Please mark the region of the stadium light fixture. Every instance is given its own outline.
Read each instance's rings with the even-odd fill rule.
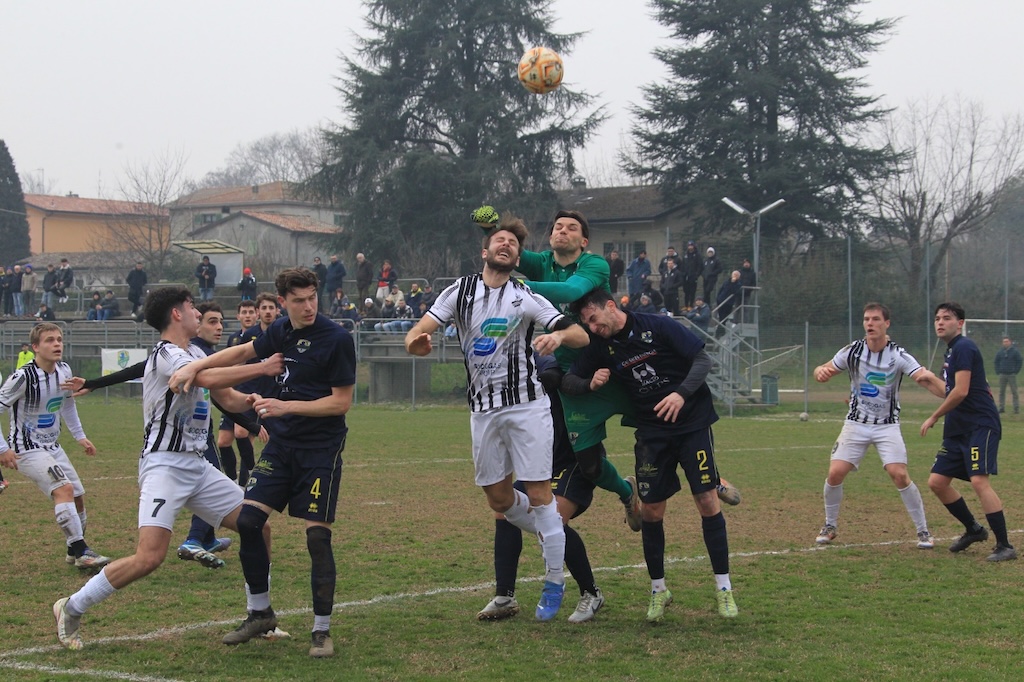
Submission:
[[[727,197],[723,197],[722,202],[738,213],[749,216],[755,221],[754,258],[753,266],[758,282],[760,282],[759,258],[760,246],[761,215],[770,211],[785,203],[785,199],[779,199],[772,203],[752,212]]]

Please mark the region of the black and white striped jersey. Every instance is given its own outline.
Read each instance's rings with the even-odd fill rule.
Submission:
[[[32,360],[12,373],[0,389],[0,411],[10,411],[10,424],[8,439],[0,438],[3,447],[1,451],[12,449],[17,453],[40,449],[55,449],[58,445],[62,417],[76,441],[86,438],[71,392],[60,388],[61,383],[70,379],[74,375],[66,362],[57,362],[53,373],[47,373]]]
[[[903,375],[911,375],[923,367],[905,348],[889,341],[878,354],[871,351],[862,339],[853,342],[839,351],[831,361],[837,369],[847,371],[851,382],[850,409],[846,420],[867,424],[899,424],[900,405],[899,400],[899,390]]]
[[[144,443],[141,456],[157,451],[181,452],[200,455],[205,453],[210,425],[210,399],[208,389],[194,386],[186,393],[175,393],[170,390],[168,383],[173,372],[191,362],[207,356],[197,345],[190,344],[187,350],[167,341],[157,342],[148,359],[143,377]]]
[[[564,316],[552,304],[514,278],[499,288],[488,287],[483,281],[482,274],[476,273],[459,279],[441,292],[427,314],[443,327],[451,320],[456,324],[460,344],[465,355],[469,404],[472,412],[482,412],[538,399],[545,394],[538,379],[531,345],[536,325],[549,329]]]

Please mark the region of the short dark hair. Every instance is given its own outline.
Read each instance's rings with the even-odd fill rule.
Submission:
[[[297,289],[301,289],[312,287],[319,290],[319,284],[315,273],[311,269],[300,267],[298,268],[289,268],[281,271],[277,276],[275,280],[275,287],[279,296],[285,297],[289,292],[293,292]]]
[[[256,308],[257,304],[255,300],[249,299],[244,299],[239,302],[236,307],[236,311],[240,310],[244,307],[249,307]]]
[[[611,294],[602,288],[596,288],[571,303],[569,309],[574,315],[579,316],[584,308],[590,305],[594,305],[600,308],[606,306],[607,302],[615,300]]]
[[[487,233],[483,240],[483,249],[489,249],[492,236],[499,232],[506,231],[511,233],[518,239],[520,254],[525,247],[525,242],[528,237],[528,231],[523,220],[511,214],[507,214],[502,217],[498,225]]]
[[[572,210],[559,210],[555,215],[551,222],[548,232],[549,236],[553,232],[554,224],[559,218],[566,217],[572,218],[580,223],[582,233],[584,238],[589,239],[590,235],[588,222],[585,216],[578,211]]]
[[[175,308],[181,306],[187,301],[193,300],[192,293],[188,288],[179,285],[158,288],[151,291],[146,298],[144,312],[144,320],[151,327],[162,333],[169,327],[171,320],[171,311]]]
[[[212,301],[203,301],[194,308],[200,313],[201,317],[206,315],[209,312],[215,312],[223,315],[223,310],[220,304]]]
[[[278,302],[276,295],[268,292],[262,292],[257,295],[256,302],[256,308],[260,307],[260,304],[265,301],[269,301],[273,303],[277,308]]]
[[[951,313],[959,320],[966,320],[966,314],[964,308],[956,302],[949,301],[938,304],[935,308],[933,316],[938,314],[940,310],[945,310]]]
[[[867,312],[870,310],[879,310],[882,314],[884,321],[890,321],[890,311],[888,307],[883,304],[876,302],[870,302],[864,305],[863,312]]]

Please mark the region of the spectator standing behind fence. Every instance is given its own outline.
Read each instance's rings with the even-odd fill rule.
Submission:
[[[74,287],[74,272],[67,257],[60,259],[60,266],[57,271],[57,287],[56,292],[59,302],[64,303],[68,301],[68,291]]]
[[[651,267],[650,263],[647,259],[646,251],[641,251],[626,269],[628,292],[631,298],[642,290],[651,272]]]
[[[743,288],[742,297],[742,304],[746,307],[749,302],[755,301],[753,288],[757,286],[757,277],[752,267],[750,259],[744,257],[740,271],[740,283]],[[745,321],[753,321],[753,315],[745,311]]]
[[[999,413],[1005,413],[1005,406],[1006,390],[1009,385],[1012,399],[1014,414],[1019,414],[1019,400],[1016,376],[1022,369],[1022,355],[1010,337],[1004,336],[1002,342],[1002,347],[997,353],[995,359],[995,371],[999,378]]]
[[[20,264],[16,264],[13,269],[13,276],[11,289],[14,309],[13,312],[16,317],[20,317],[24,314],[22,290],[23,274]]]
[[[57,294],[57,283],[58,275],[53,264],[48,264],[46,273],[44,274],[42,284],[43,293],[41,302],[47,306],[52,311],[58,299]]]
[[[137,261],[133,269],[129,271],[125,278],[126,285],[128,286],[128,293],[127,297],[132,306],[131,313],[132,318],[134,319],[143,301],[145,287],[148,282],[148,276],[141,261]]]
[[[379,272],[377,278],[377,289],[376,296],[378,300],[382,300],[389,296],[391,288],[397,282],[398,274],[392,266],[390,261],[385,259]]]
[[[330,302],[328,292],[332,292],[335,290],[327,287],[327,266],[322,263],[319,256],[313,258],[313,266],[312,270],[317,277],[318,285],[318,299],[320,312],[327,312],[329,308]],[[344,285],[339,284],[336,288],[340,288]]]
[[[679,288],[682,283],[681,274],[676,260],[666,257],[665,263],[666,268],[661,277],[660,287],[667,313],[674,316],[679,314]]]
[[[238,283],[237,288],[241,296],[241,300],[254,300],[258,292],[258,283],[250,268],[246,267],[243,271],[242,277]]]
[[[620,257],[618,251],[613,249],[610,253],[606,260],[609,266],[609,284],[610,290],[613,294],[618,292],[618,287],[619,279],[625,275],[625,263]]]
[[[692,239],[687,244],[686,249],[681,259],[682,286],[684,294],[683,307],[685,311],[689,311],[695,304],[698,281],[701,275],[703,265],[695,243]]]
[[[38,278],[31,265],[27,264],[24,268],[22,283],[22,287],[24,315],[31,315],[32,311],[36,309],[35,298],[35,292],[38,282]]]
[[[332,292],[338,289],[344,289],[344,278],[347,274],[347,270],[336,254],[330,256],[330,263],[325,269],[324,279],[322,284],[328,292]]]
[[[9,267],[4,270],[4,274],[0,278],[0,289],[2,289],[3,303],[3,311],[4,317],[10,317],[13,312],[13,296],[11,290],[13,282],[13,269]]]
[[[195,273],[198,283],[201,301],[207,301],[213,299],[216,282],[217,270],[215,265],[210,262],[209,256],[203,256],[200,263],[196,268]]]
[[[716,251],[713,247],[709,247],[706,251],[706,257],[704,261],[702,269],[704,301],[714,301],[715,299],[717,280],[723,269],[720,261],[716,255]]]
[[[718,318],[723,323],[730,318],[733,311],[741,301],[742,297],[742,286],[740,280],[740,272],[737,270],[732,272],[729,280],[724,282],[718,293],[717,303],[718,305]]]
[[[373,279],[373,269],[372,265],[361,252],[356,255],[357,264],[356,275],[356,283],[358,298],[363,299],[369,297],[369,289]]]

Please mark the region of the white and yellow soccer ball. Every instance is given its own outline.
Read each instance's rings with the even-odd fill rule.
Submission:
[[[535,94],[545,94],[558,88],[562,81],[564,71],[562,59],[554,50],[546,47],[534,47],[527,51],[523,56],[518,66],[518,77],[524,88]]]

